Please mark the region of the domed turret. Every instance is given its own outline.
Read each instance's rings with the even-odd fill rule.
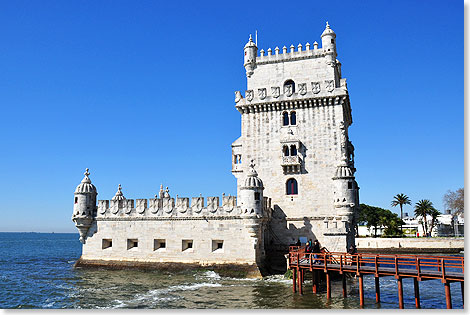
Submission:
[[[329,24],[330,23],[326,22],[326,27],[324,31],[321,36],[322,40],[322,47],[327,55],[330,55],[330,58],[333,63],[336,59],[337,54],[336,51],[336,36],[335,32],[331,29]]]
[[[243,214],[250,215],[262,215],[263,203],[263,192],[264,188],[262,180],[258,176],[258,174],[254,168],[253,160],[252,160],[243,187],[240,188],[240,206]]]
[[[245,45],[244,50],[244,66],[246,70],[246,73],[247,77],[252,77],[250,76],[254,73],[254,69],[256,68],[256,63],[257,51],[258,49],[255,43],[253,42],[251,34],[248,43]]]
[[[81,182],[77,187],[74,194],[74,208],[72,218],[80,234],[80,240],[83,244],[85,241],[87,232],[93,221],[97,210],[96,205],[96,201],[97,191],[95,186],[91,182],[89,177],[90,173],[88,167],[84,174],[85,176]]]
[[[332,179],[333,179],[335,184],[334,199],[335,208],[337,209],[337,214],[343,216],[350,217],[354,214],[354,210],[358,207],[358,187],[355,178],[351,169],[348,165],[346,160],[343,160],[336,170],[335,175]]]

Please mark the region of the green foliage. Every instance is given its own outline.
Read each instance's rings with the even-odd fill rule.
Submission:
[[[421,224],[422,224],[425,235],[429,236],[432,231],[433,226],[435,225],[436,220],[437,216],[441,213],[436,209],[435,209],[431,201],[429,200],[421,200],[416,203],[415,207],[415,211],[414,211],[416,216],[420,216],[422,217]],[[430,228],[428,228],[428,224],[427,219],[430,215],[432,219]]]
[[[409,197],[407,195],[403,194],[396,194],[398,195],[394,196],[394,200],[391,202],[391,206],[395,208],[398,204],[400,207],[400,218],[403,219],[403,205],[411,205],[411,201]]]
[[[404,223],[397,215],[389,210],[385,209],[364,204],[360,204],[359,213],[359,224],[365,224],[369,228],[374,227],[374,236],[377,237],[377,229],[381,226],[385,227],[383,232],[384,236],[399,236],[403,234],[400,228]]]

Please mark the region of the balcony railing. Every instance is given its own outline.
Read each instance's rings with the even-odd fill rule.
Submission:
[[[299,156],[283,156],[282,159],[281,165],[284,166],[296,166],[301,164],[301,160]]]

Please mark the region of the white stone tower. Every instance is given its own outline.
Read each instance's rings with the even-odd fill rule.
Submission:
[[[97,191],[95,186],[91,182],[89,177],[90,173],[88,167],[84,174],[85,176],[81,182],[77,187],[74,194],[74,208],[72,218],[76,226],[79,231],[80,237],[80,242],[85,243],[88,231],[92,224],[97,210],[96,203]]]
[[[258,48],[251,38],[244,48],[244,63],[247,79],[247,87],[244,98],[240,91],[235,92],[236,109],[241,113],[241,137],[232,144],[232,172],[237,179],[237,192],[241,199],[244,194],[245,178],[252,170],[245,161],[253,161],[257,166],[257,172],[264,182],[264,194],[272,199],[273,214],[269,226],[269,244],[286,246],[300,239],[317,239],[331,251],[345,251],[354,240],[355,214],[359,204],[358,188],[354,175],[354,148],[349,140],[348,129],[352,123],[351,110],[346,80],[341,77],[341,63],[337,60],[336,35],[328,23],[321,36],[322,48],[315,41],[312,48],[310,44],[286,47],[271,49],[257,53]]]

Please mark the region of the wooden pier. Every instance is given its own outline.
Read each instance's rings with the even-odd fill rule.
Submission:
[[[313,293],[319,292],[320,273],[324,273],[326,281],[327,299],[331,298],[331,275],[336,272],[342,277],[342,296],[347,297],[346,282],[346,274],[352,274],[358,278],[359,288],[360,306],[364,307],[364,295],[363,276],[367,274],[373,274],[375,278],[376,303],[380,303],[380,290],[379,277],[392,276],[397,280],[399,308],[404,309],[403,294],[403,278],[413,278],[414,282],[415,307],[420,308],[419,282],[438,278],[443,283],[446,297],[446,305],[448,309],[452,309],[452,303],[450,287],[450,283],[460,282],[462,298],[464,301],[464,257],[438,256],[372,254],[364,253],[352,254],[332,252],[315,253],[305,253],[305,247],[290,246],[289,251],[289,268],[293,273],[293,292],[303,293],[303,287],[305,272],[312,272],[312,289]]]

